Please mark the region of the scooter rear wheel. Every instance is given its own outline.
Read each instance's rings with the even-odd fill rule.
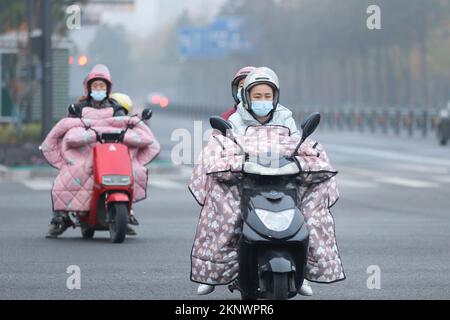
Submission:
[[[128,206],[124,203],[112,203],[109,208],[110,212],[110,217],[111,221],[109,225],[111,242],[116,243],[122,243],[126,236],[126,232],[128,221]]]

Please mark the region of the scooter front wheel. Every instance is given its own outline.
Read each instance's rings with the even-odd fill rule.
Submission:
[[[110,218],[110,226],[109,224],[111,242],[116,243],[121,243],[125,240],[127,226],[128,222],[128,208],[127,204],[123,203],[112,203],[109,208]]]
[[[241,300],[246,301],[254,301],[258,299],[254,297],[241,292]]]
[[[81,230],[81,232],[83,239],[92,239],[95,233],[95,229],[88,227],[83,227],[82,225]]]
[[[287,300],[288,298],[288,274],[286,273],[273,273],[272,276],[273,276],[272,281],[273,279],[272,286],[272,300]]]

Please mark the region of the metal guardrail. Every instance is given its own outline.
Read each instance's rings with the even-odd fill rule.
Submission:
[[[432,109],[379,108],[367,109],[346,109],[307,108],[299,110],[293,110],[294,118],[299,122],[312,112],[320,112],[322,116],[322,121],[321,126],[330,130],[341,131],[348,131],[377,133],[398,135],[414,137],[419,136],[427,137],[436,133],[439,122],[438,110]],[[231,107],[215,107],[200,105],[172,105],[166,110],[190,118],[203,118],[212,115],[219,115]]]
[[[322,116],[323,125],[329,129],[339,131],[351,131],[377,133],[400,135],[426,137],[435,133],[439,121],[438,112],[434,110],[420,109],[370,109],[328,110],[318,110]],[[295,113],[296,119],[302,119],[310,112],[306,111],[300,111]]]

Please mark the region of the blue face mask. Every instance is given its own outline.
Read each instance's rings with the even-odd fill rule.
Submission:
[[[251,108],[254,113],[259,117],[264,117],[268,115],[273,109],[273,101],[252,101],[252,106]]]
[[[237,92],[237,97],[240,102],[242,101],[242,88],[239,88]]]
[[[90,95],[94,100],[99,102],[104,100],[107,96],[107,95],[106,91],[92,91]]]

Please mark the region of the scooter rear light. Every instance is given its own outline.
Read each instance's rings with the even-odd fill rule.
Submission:
[[[102,179],[102,184],[106,186],[127,186],[131,184],[131,177],[129,176],[103,176]]]

